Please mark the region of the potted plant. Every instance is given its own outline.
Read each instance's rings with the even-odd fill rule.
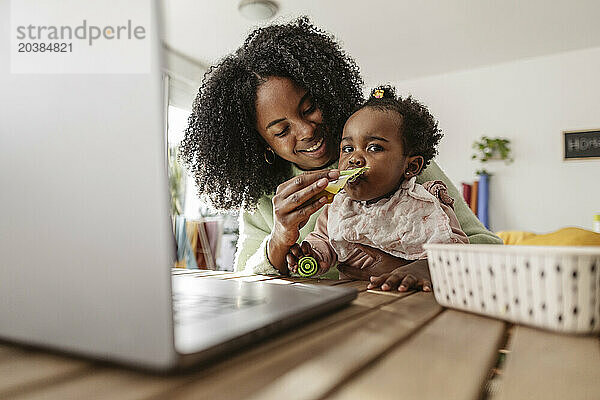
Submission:
[[[481,162],[484,163],[490,160],[503,160],[508,164],[514,161],[511,157],[510,139],[501,138],[491,138],[483,135],[480,139],[475,141],[472,146],[475,151],[472,155],[472,159],[477,159]]]

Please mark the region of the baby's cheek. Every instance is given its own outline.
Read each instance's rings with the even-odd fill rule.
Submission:
[[[343,170],[348,168],[348,158],[346,155],[346,153],[341,152],[340,155],[338,166],[339,169]]]

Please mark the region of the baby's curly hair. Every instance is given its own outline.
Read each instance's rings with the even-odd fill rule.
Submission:
[[[307,90],[323,116],[325,136],[328,144],[337,149],[345,121],[363,100],[361,88],[363,83],[357,64],[344,53],[332,36],[312,25],[307,17],[302,17],[288,23],[268,26],[254,30],[239,49],[208,70],[193,104],[192,110],[180,149],[183,161],[193,175],[200,195],[207,195],[215,208],[223,210],[241,208],[254,209],[261,196],[272,192],[291,175],[291,163],[277,156],[272,165],[267,163],[264,156],[267,145],[256,129],[255,105],[257,88],[269,77],[273,76],[289,78],[301,87]]]
[[[402,137],[405,154],[411,156],[421,156],[425,159],[422,171],[437,154],[437,147],[443,135],[438,127],[438,123],[425,105],[409,96],[403,99],[401,96],[396,96],[395,89],[391,86],[385,85],[374,88],[366,102],[359,107],[356,111],[366,107],[369,107],[385,111],[394,111],[402,116],[402,125],[399,132]]]

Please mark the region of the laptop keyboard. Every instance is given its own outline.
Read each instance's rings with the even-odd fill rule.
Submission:
[[[214,318],[225,314],[239,311],[251,307],[263,304],[267,302],[265,298],[255,298],[240,296],[226,296],[208,295],[196,293],[173,293],[173,303],[174,319],[175,323],[188,323],[197,320],[205,320]]]

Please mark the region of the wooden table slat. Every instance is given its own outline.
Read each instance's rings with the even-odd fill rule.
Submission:
[[[50,354],[26,351],[14,357],[9,361],[0,363],[0,398],[16,393],[28,390],[32,387],[50,384],[55,381],[59,381],[71,376],[79,375],[83,372],[91,369],[91,363],[84,361]]]
[[[362,292],[366,291],[367,289],[368,282],[362,281],[337,281],[340,283],[334,283],[331,285],[335,286],[339,286],[346,287],[355,288],[357,291]]]
[[[92,398],[96,400],[111,400],[115,399],[126,400],[146,399],[159,396],[166,399],[169,390],[177,386],[190,377],[167,377],[147,375],[126,370],[98,368],[91,374],[67,381],[32,392],[27,392],[11,398],[13,400],[56,400]]]
[[[217,390],[204,393],[197,391],[202,388],[196,387],[188,392],[189,396],[174,397],[178,399],[192,398],[198,395],[213,399],[226,398],[233,396],[243,397],[251,394],[258,399],[311,399],[321,397],[337,385],[377,358],[419,326],[413,323],[408,323],[396,314],[388,311],[376,310],[366,315],[322,332],[301,342],[292,343],[274,353],[269,353],[258,359],[254,359],[252,371],[242,368],[237,386],[227,380],[231,377],[222,378]],[[431,295],[424,294],[420,296],[414,295],[395,301],[400,303],[414,296],[414,302],[421,302],[423,313],[412,315],[412,319],[424,322],[442,310]],[[229,387],[238,387],[235,392],[224,392]]]
[[[306,279],[310,282],[305,282],[311,284],[318,285],[322,285],[331,286],[338,285],[344,283],[350,282],[350,280],[345,280],[325,279],[320,279],[308,278]],[[294,279],[296,278],[291,278]]]
[[[376,397],[378,399],[478,399],[491,367],[496,360],[498,347],[504,335],[505,326],[503,322],[456,311],[448,310],[443,313],[409,339],[401,344],[380,361],[342,386],[328,398],[335,399],[355,399]],[[390,305],[383,308],[390,309]]]
[[[499,385],[499,399],[512,399],[521,398],[534,400],[539,399],[600,399],[600,340],[596,337],[587,337],[563,335],[525,327],[517,326],[510,342],[510,352],[507,356],[504,373]]]
[[[7,345],[0,345],[0,363],[3,362],[9,362],[13,360],[14,358],[19,357],[25,354],[27,352],[26,351],[20,348]]]
[[[359,305],[371,308],[377,307],[392,303],[402,297],[405,297],[414,293],[415,292],[405,292],[400,295],[388,296],[381,294],[383,292],[376,293],[369,291],[360,292],[357,298],[353,301],[352,305]]]
[[[384,290],[374,289],[367,289],[367,292],[373,293],[381,295],[393,296],[397,296],[404,297],[404,296],[406,292],[400,292],[396,290],[382,291]]]

